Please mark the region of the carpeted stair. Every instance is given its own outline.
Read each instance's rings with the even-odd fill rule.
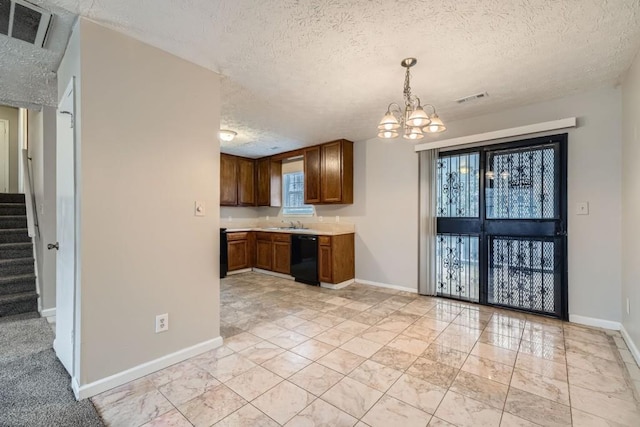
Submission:
[[[37,295],[36,290],[32,240],[28,235],[25,199],[24,194],[14,194],[0,193],[0,317],[33,312],[37,312]]]

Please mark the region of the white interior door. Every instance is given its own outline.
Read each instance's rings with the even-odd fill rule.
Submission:
[[[57,210],[57,238],[58,248],[56,260],[56,338],[54,344],[56,354],[71,376],[74,377],[74,345],[75,311],[76,307],[75,298],[75,190],[74,167],[75,163],[74,148],[75,144],[74,127],[75,104],[74,99],[74,81],[72,79],[58,108],[57,123],[56,173],[57,177],[56,192]]]
[[[9,183],[9,122],[6,120],[0,120],[0,192],[4,193],[8,193]]]

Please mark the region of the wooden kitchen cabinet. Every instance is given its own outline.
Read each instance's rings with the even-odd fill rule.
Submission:
[[[255,160],[220,153],[220,206],[256,206],[256,173]]]
[[[346,235],[328,236],[319,236],[318,243],[318,275],[321,282],[336,284],[355,278],[355,255],[354,234],[344,234]]]
[[[321,171],[321,154],[320,145],[304,149],[304,158],[303,162],[304,166],[304,200],[305,204],[317,204],[321,203],[321,192],[320,185],[321,179],[320,175]]]
[[[320,185],[321,203],[331,204],[329,203],[349,204],[353,204],[353,142],[345,140],[339,140],[333,142],[321,145],[321,160]]]
[[[345,140],[338,140],[332,142],[304,149],[305,204],[353,204],[353,142]]]
[[[248,159],[240,157],[237,157],[238,171],[238,180],[237,184],[238,194],[238,205],[243,206],[256,206],[256,192],[255,183],[256,179],[255,174],[255,161],[252,159]]]
[[[272,270],[284,274],[290,274],[291,252],[291,236],[288,234],[282,234],[274,233],[273,238],[272,252],[273,256],[272,266]]]
[[[257,206],[264,206],[280,207],[282,204],[282,161],[276,161],[269,158],[264,158],[256,161],[256,168]]]
[[[273,244],[272,240],[271,233],[257,232],[256,235],[256,250],[255,267],[266,270],[272,270],[273,260]]]
[[[228,271],[232,271],[251,267],[251,240],[249,237],[249,233],[245,232],[237,232],[233,233],[227,233],[228,265]]]
[[[237,182],[238,180],[237,161],[237,157],[224,154],[220,154],[220,206],[236,206],[238,202]]]

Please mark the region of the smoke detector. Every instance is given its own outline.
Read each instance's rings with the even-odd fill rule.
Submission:
[[[0,34],[27,42],[41,48],[44,46],[54,16],[49,12],[37,6],[22,0],[0,0]]]
[[[459,104],[465,103],[471,101],[488,97],[489,96],[487,92],[481,92],[483,93],[479,93],[461,98],[460,98],[455,101]]]

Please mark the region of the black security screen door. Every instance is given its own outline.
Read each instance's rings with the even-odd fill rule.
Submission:
[[[437,295],[486,304],[500,306],[567,319],[566,232],[566,134],[472,149],[441,153],[437,165],[437,270]]]

